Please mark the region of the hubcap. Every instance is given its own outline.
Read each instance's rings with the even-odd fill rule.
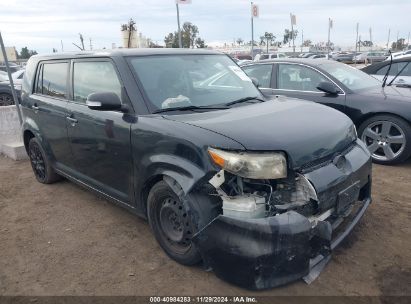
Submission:
[[[0,94],[0,106],[5,106],[12,105],[14,104],[13,99],[9,94]]]
[[[405,135],[402,129],[396,124],[392,122],[388,121],[377,121],[367,126],[362,135],[362,140],[366,143],[367,147],[375,160],[388,161],[392,160],[396,158],[404,151],[406,143]]]
[[[43,157],[40,150],[37,145],[32,145],[29,154],[32,167],[36,176],[40,178],[40,179],[44,179],[45,177],[45,165]]]
[[[161,228],[167,240],[172,246],[177,247],[182,250],[186,250],[190,245],[191,238],[192,234],[192,230],[189,223],[187,213],[182,202],[174,198],[166,198],[162,203],[159,216]]]

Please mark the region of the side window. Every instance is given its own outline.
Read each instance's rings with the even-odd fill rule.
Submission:
[[[308,91],[321,92],[316,88],[319,83],[325,81],[329,81],[322,75],[316,71],[310,68],[300,65],[284,64],[280,64],[279,66],[278,81],[277,85],[278,89],[291,90]]]
[[[86,102],[88,95],[98,92],[112,92],[118,95],[121,100],[121,85],[112,63],[107,61],[92,62],[90,61],[85,61],[83,62],[74,62],[73,75],[73,97],[75,101],[82,103]]]
[[[400,62],[402,63],[398,63],[398,69],[397,73],[401,71],[402,71],[400,75],[398,76],[411,76],[411,64],[408,62]],[[404,66],[407,65],[406,67]]]
[[[261,54],[260,60],[264,60],[269,59],[269,55],[267,54],[263,54],[262,56]]]
[[[39,71],[36,92],[45,95],[61,98],[67,98],[67,76],[68,62],[58,62],[56,63],[43,63]]]
[[[245,73],[251,78],[255,78],[258,80],[260,87],[265,88],[270,88],[271,79],[272,75],[272,65],[270,64],[265,64],[263,65],[258,65],[246,67],[244,69]]]

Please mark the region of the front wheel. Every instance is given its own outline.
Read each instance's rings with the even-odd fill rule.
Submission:
[[[389,165],[400,163],[408,159],[411,155],[411,125],[402,119],[391,115],[377,115],[367,120],[360,126],[359,131],[362,140],[366,145],[372,156],[373,161],[378,164]]]

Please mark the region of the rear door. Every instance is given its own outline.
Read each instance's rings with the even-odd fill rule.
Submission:
[[[109,59],[76,59],[71,62],[71,85],[70,100],[68,104],[68,132],[71,148],[73,152],[75,163],[73,175],[84,181],[98,190],[122,202],[129,204],[133,201],[133,192],[132,163],[130,139],[130,114],[126,114],[119,111],[102,111],[92,110],[87,107],[86,101],[89,94],[100,92],[111,92],[117,94],[124,104],[128,102],[121,80],[113,62]],[[128,103],[131,113],[133,108]]]
[[[272,94],[279,95],[283,95],[307,100],[323,104],[334,108],[345,113],[345,93],[338,85],[325,75],[316,69],[306,65],[291,63],[279,63],[274,65],[275,79]],[[333,83],[333,84],[340,89],[341,93],[337,95],[333,95],[327,94],[317,89],[318,84],[325,81]]]
[[[67,87],[68,83],[69,61],[65,60],[58,60],[54,61],[49,61],[41,62],[38,67],[36,77],[35,87],[33,92],[28,99],[28,106],[31,117],[36,123],[40,133],[43,147],[50,158],[57,168],[63,169],[72,166],[72,155],[67,136],[66,119],[67,113],[68,91]]]

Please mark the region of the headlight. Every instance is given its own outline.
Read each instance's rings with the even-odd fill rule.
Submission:
[[[208,148],[208,151],[214,163],[230,173],[246,178],[257,179],[275,179],[287,177],[287,168],[285,155],[281,152],[269,153],[258,153],[236,152],[230,152],[212,148]]]
[[[357,140],[358,136],[356,126],[353,124],[352,124],[349,129],[349,134],[351,138],[353,141]]]

